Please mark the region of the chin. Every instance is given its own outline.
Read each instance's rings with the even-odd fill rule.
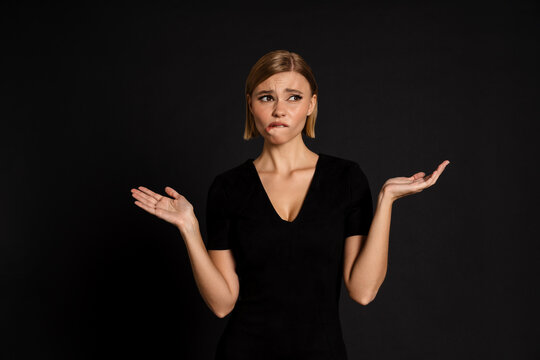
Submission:
[[[274,145],[279,145],[284,144],[290,141],[292,139],[282,139],[270,138],[265,139],[270,143]]]
[[[298,136],[298,134],[294,136],[269,136],[265,137],[265,140],[274,145],[280,145],[289,142],[294,139]]]

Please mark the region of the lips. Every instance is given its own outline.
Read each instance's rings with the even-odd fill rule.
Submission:
[[[271,123],[270,123],[268,127],[267,128],[266,127],[267,131],[273,129],[285,128],[289,126],[288,125],[284,123],[276,121]]]

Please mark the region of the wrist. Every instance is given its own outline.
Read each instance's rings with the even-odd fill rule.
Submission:
[[[178,221],[177,225],[176,225],[183,237],[188,236],[197,233],[198,230],[199,232],[199,223],[197,218],[194,215],[189,217],[181,219]]]
[[[393,202],[397,199],[392,195],[394,194],[389,193],[387,189],[384,186],[379,193],[378,198],[378,202],[379,204],[384,202],[385,203],[393,204]]]

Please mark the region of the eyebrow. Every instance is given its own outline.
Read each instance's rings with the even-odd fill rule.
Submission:
[[[273,90],[261,90],[254,95],[257,96],[264,94],[270,94],[274,92]],[[300,90],[288,88],[287,88],[283,91],[291,93],[298,93],[303,94]]]

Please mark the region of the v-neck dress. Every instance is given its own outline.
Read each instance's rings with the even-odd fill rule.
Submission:
[[[319,157],[309,187],[297,216],[291,221],[283,220],[276,211],[267,194],[251,158],[240,164],[215,176],[209,188],[206,207],[206,249],[211,250],[230,249],[234,257],[239,281],[239,296],[233,310],[225,318],[229,318],[216,350],[215,360],[273,359],[347,360],[347,354],[342,334],[338,308],[343,278],[343,254],[345,237],[356,235],[367,235],[373,218],[372,197],[367,179],[358,162],[318,152]]]

